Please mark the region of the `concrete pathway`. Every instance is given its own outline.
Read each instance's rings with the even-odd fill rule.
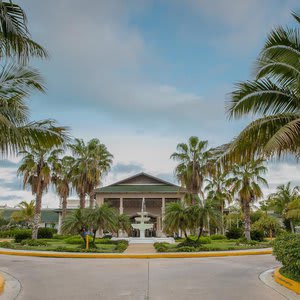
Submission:
[[[152,244],[129,244],[128,248],[123,252],[126,253],[156,253],[156,251]]]
[[[9,273],[21,282],[22,288],[17,300],[52,300],[56,299],[73,300],[91,300],[95,299],[116,300],[193,300],[197,299],[204,300],[286,300],[283,296],[260,281],[259,274],[270,268],[279,266],[272,255],[212,258],[160,259],[151,260],[147,259],[79,259],[57,258],[21,257],[6,255],[0,255],[0,271]],[[5,299],[10,300],[10,298],[4,298],[0,296],[0,300]]]

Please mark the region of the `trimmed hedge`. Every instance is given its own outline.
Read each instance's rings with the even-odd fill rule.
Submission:
[[[273,253],[277,260],[281,262],[283,266],[283,271],[286,272],[292,276],[298,278],[300,277],[300,234],[283,234],[276,238],[273,244]]]
[[[21,244],[21,245],[34,246],[47,246],[48,244],[47,242],[39,240],[33,239],[26,239],[22,241]]]
[[[215,235],[211,235],[210,238],[212,240],[223,240],[227,239],[226,236],[225,236],[221,234],[213,234]]]
[[[264,240],[265,234],[264,236],[264,232],[263,230],[255,229],[251,229],[250,236],[251,234],[251,239],[255,241],[260,241],[260,242]]]
[[[30,239],[32,235],[32,234],[31,230],[25,230],[27,231],[23,230],[25,231],[19,231],[19,232],[15,234],[14,238],[16,243],[19,243],[23,241],[23,240]]]
[[[57,232],[57,230],[52,228],[38,228],[38,239],[43,239],[47,238],[49,239],[53,238],[53,234]]]
[[[6,230],[1,230],[0,233],[0,238],[15,238],[15,236],[16,234],[26,232],[30,232],[31,234],[31,230],[29,229],[23,229],[16,228],[12,229]]]

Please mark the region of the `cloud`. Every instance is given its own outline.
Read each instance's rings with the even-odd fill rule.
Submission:
[[[16,168],[20,165],[19,164],[10,160],[6,159],[2,160],[0,160],[0,168]]]
[[[138,173],[143,171],[143,167],[141,164],[137,163],[122,163],[120,162],[118,163],[112,167],[112,173],[130,173],[135,172],[133,173]]]

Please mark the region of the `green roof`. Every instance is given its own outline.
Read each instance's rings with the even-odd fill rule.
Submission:
[[[50,209],[42,209],[41,214],[41,222],[44,223],[57,223],[58,221],[58,213],[54,211],[56,210]],[[3,218],[8,219],[10,219],[12,213],[16,211],[19,211],[19,209],[3,209],[2,212]]]
[[[97,193],[174,193],[183,192],[183,189],[178,186],[172,185],[125,185],[121,184],[119,185],[113,185],[100,188],[95,191]]]

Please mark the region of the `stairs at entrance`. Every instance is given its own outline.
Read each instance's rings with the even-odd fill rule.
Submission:
[[[146,244],[130,244],[124,253],[156,253],[156,251],[152,244],[148,244],[150,243]]]

